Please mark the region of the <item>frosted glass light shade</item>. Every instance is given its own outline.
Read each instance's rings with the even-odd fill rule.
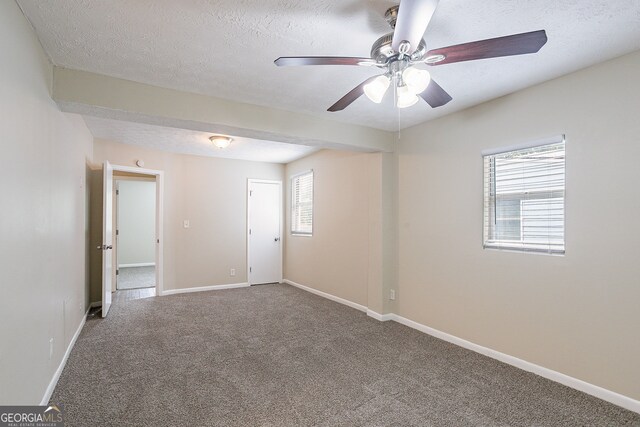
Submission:
[[[431,80],[429,72],[415,67],[409,67],[404,70],[402,74],[403,80],[410,90],[417,94],[422,93],[428,86]]]
[[[404,85],[398,87],[397,92],[397,99],[396,104],[398,108],[406,108],[412,106],[418,101],[418,97],[408,86]]]
[[[380,103],[382,100],[390,84],[390,79],[384,75],[380,75],[370,82],[363,87],[364,93],[369,99],[375,103]]]
[[[218,148],[223,149],[228,147],[232,141],[232,138],[223,136],[213,136],[209,138],[212,143]]]

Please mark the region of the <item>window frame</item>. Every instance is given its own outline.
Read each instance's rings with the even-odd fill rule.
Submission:
[[[289,180],[290,186],[290,224],[289,231],[291,236],[311,237],[313,236],[314,222],[314,216],[315,182],[314,171],[313,169],[309,169],[290,176]],[[298,205],[295,201],[295,193],[294,195],[295,188],[294,181],[306,175],[311,175],[311,226],[310,224],[311,230],[308,232],[295,229],[294,228],[297,222],[295,212]]]
[[[482,238],[483,249],[522,253],[527,253],[547,255],[564,256],[566,252],[566,149],[566,139],[564,134],[557,136],[515,145],[481,151],[483,177],[482,188],[483,201]],[[521,240],[490,239],[490,229],[491,213],[488,206],[488,201],[492,199],[490,185],[495,185],[495,179],[491,180],[488,175],[486,158],[523,150],[548,146],[563,144],[565,154],[563,166],[562,211],[562,247],[554,248],[549,244],[529,242],[524,242],[524,233],[521,228],[525,226],[520,215]],[[554,189],[541,193],[552,196],[541,198],[550,201],[554,199],[553,195]],[[523,200],[537,200],[535,199],[521,199],[521,208]],[[493,197],[498,200],[494,189]],[[513,194],[529,194],[527,192]]]

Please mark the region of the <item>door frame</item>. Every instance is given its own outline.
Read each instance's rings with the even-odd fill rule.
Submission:
[[[281,180],[275,180],[255,179],[249,178],[247,181],[247,207],[246,230],[247,263],[246,267],[247,279],[247,284],[252,285],[250,268],[251,264],[250,228],[251,210],[251,185],[254,183],[273,184],[278,185],[278,193],[280,196],[279,204],[280,228],[280,261],[279,270],[280,272],[278,282],[282,284],[283,278],[283,249],[284,243],[283,234],[284,226],[283,203],[283,184]]]
[[[161,296],[163,291],[163,247],[164,243],[163,220],[163,213],[164,175],[164,171],[117,165],[112,164],[113,171],[123,172],[144,175],[155,176],[156,188],[156,239],[155,258],[156,266],[155,270],[156,278],[156,296]]]
[[[115,276],[113,286],[114,286],[113,291],[118,290],[117,285],[120,267],[119,256],[119,236],[117,229],[119,231],[120,213],[119,184],[124,181],[135,182],[146,182],[154,184],[154,193],[156,193],[157,184],[155,176],[137,174],[141,176],[131,176],[113,175],[113,201],[113,217],[114,221],[113,240],[113,254],[114,260],[113,267]],[[154,217],[157,217],[157,204],[154,200]],[[157,263],[154,245],[154,268]],[[158,240],[157,233],[157,229],[154,229],[154,234],[156,234],[156,241]]]
[[[113,167],[106,159],[103,164],[102,221],[102,235],[101,244],[97,248],[101,250],[102,267],[101,268],[102,272],[101,303],[101,317],[106,318],[112,302],[113,282],[113,257],[111,252],[113,243],[112,239],[113,223]]]

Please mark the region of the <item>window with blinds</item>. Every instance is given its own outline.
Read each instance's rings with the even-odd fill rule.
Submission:
[[[312,235],[313,223],[313,170],[293,176],[291,179],[291,233],[298,235]]]
[[[487,154],[483,155],[484,163],[484,248],[490,248],[540,252],[552,254],[563,254],[565,250],[564,228],[565,224],[565,146],[564,137],[559,137],[550,142],[509,151]]]

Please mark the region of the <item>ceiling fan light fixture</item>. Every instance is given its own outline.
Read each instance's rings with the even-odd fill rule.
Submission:
[[[208,138],[213,143],[213,145],[220,149],[222,149],[226,148],[230,145],[233,140],[231,137],[215,135]]]
[[[396,106],[399,108],[406,108],[411,106],[415,104],[419,99],[415,92],[406,85],[401,85],[403,86],[398,86],[397,91],[397,95]]]
[[[382,100],[390,84],[390,79],[385,75],[380,75],[370,82],[363,87],[363,91],[368,98],[375,103],[380,103]]]
[[[422,93],[428,86],[431,80],[430,74],[428,71],[424,70],[414,67],[408,67],[403,71],[402,75],[402,79],[409,89],[416,94]]]

